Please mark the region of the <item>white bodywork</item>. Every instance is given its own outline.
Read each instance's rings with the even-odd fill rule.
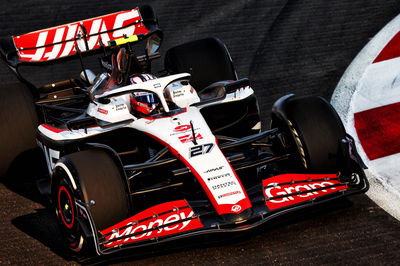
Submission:
[[[234,205],[246,198],[245,193],[236,174],[219,148],[215,138],[201,114],[196,107],[188,107],[186,112],[174,117],[152,120],[139,119],[135,123],[135,128],[144,132],[165,143],[175,155],[181,157],[180,159],[190,168],[192,172],[198,179],[205,189],[210,199],[215,201],[218,206],[229,205]],[[196,141],[193,136],[193,132],[196,137]]]
[[[219,101],[197,106],[189,106],[200,101],[195,91],[191,89],[191,85],[177,86],[170,88],[171,97],[177,105],[182,108],[180,112],[171,116],[161,117],[151,117],[139,118],[132,115],[129,100],[129,95],[136,90],[144,90],[154,92],[158,96],[163,107],[166,112],[170,111],[164,95],[164,89],[175,80],[190,79],[190,74],[180,74],[147,81],[142,83],[129,85],[95,96],[94,103],[90,103],[87,110],[87,114],[100,120],[112,123],[130,120],[125,124],[102,128],[98,126],[79,130],[58,130],[45,125],[39,126],[39,131],[47,137],[57,141],[64,140],[74,140],[84,138],[123,127],[133,128],[149,135],[169,148],[171,152],[181,160],[191,171],[200,183],[219,214],[237,213],[252,206],[235,172],[218,146],[216,139],[200,112],[201,108],[209,105],[240,100],[251,96],[254,92],[250,87],[240,88]],[[111,101],[106,104],[102,104],[97,101],[106,97]],[[53,167],[52,158],[48,158],[49,170]]]

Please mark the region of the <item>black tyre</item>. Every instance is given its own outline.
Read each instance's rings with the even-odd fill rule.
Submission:
[[[37,146],[35,139],[36,138],[37,116],[31,93],[26,87],[21,84],[5,84],[0,86],[0,137],[1,141],[0,150],[0,178],[4,177],[12,162],[18,155]]]
[[[288,162],[292,167],[315,173],[334,173],[339,171],[340,151],[340,141],[345,138],[346,134],[344,127],[339,117],[333,107],[327,101],[320,97],[296,97],[291,95],[280,98],[274,105],[272,112],[272,123],[271,127],[279,127],[286,137],[287,143],[286,151],[293,154],[292,161]]]
[[[174,74],[187,72],[191,74],[191,85],[198,91],[215,82],[225,80],[237,80],[237,76],[231,58],[227,49],[223,43],[218,38],[209,38],[190,42],[172,48],[167,51],[165,58],[165,68],[169,73]]]
[[[68,155],[60,159],[53,171],[52,188],[52,195],[54,204],[63,235],[70,250],[77,253],[85,254],[93,251],[93,236],[98,230],[102,230],[119,222],[127,218],[130,213],[130,203],[126,185],[117,166],[113,160],[106,152],[99,150],[88,150]],[[90,223],[84,210],[77,205],[85,205],[93,219],[95,228],[95,232],[92,231]]]

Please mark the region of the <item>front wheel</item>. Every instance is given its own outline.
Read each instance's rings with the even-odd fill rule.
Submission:
[[[106,152],[99,150],[88,150],[71,154],[61,158],[53,170],[52,189],[52,193],[53,201],[58,219],[64,238],[69,249],[75,253],[83,254],[90,253],[94,250],[93,240],[97,231],[102,230],[119,222],[127,218],[130,213],[130,203],[126,185],[117,166],[112,159]]]
[[[343,125],[338,115],[334,109],[327,101],[320,97],[311,96],[307,97],[296,97],[293,95],[287,95],[275,102],[272,111],[272,120],[271,127],[277,127],[282,134],[285,145],[280,145],[276,149],[280,151],[287,152],[292,155],[291,159],[288,163],[292,169],[316,173],[334,173],[339,171],[340,167],[340,158],[341,154],[340,147],[340,142],[346,138],[346,133]]]

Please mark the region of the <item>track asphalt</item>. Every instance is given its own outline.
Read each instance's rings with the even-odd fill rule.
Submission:
[[[400,4],[397,0],[380,1],[342,0],[334,1],[322,0],[285,1],[281,0],[261,1],[235,1],[231,3],[219,0],[208,3],[172,0],[168,1],[146,1],[156,9],[165,35],[164,49],[191,40],[212,36],[216,36],[225,42],[230,51],[240,77],[249,77],[258,95],[264,122],[268,121],[269,111],[273,102],[281,96],[291,92],[300,95],[322,95],[328,99],[346,68],[361,49],[378,31],[400,12]],[[276,265],[317,264],[399,265],[400,259],[400,222],[391,217],[365,196],[359,195],[348,200],[340,201],[307,215],[297,215],[296,219],[285,220],[278,224],[272,224],[247,236],[232,239],[230,235],[223,237],[224,242],[209,246],[192,242],[161,253],[159,246],[142,255],[123,254],[121,260],[116,257],[105,258],[103,263],[132,265],[139,264],[185,265],[246,264],[272,264]],[[37,173],[28,167],[15,171],[4,184],[0,184],[0,265],[64,265],[77,264],[63,249],[53,213],[36,192],[32,179]],[[0,36],[22,33],[134,7],[144,2],[113,1],[101,2],[92,0],[82,1],[38,1],[29,0],[22,2],[1,1],[0,6],[1,21]],[[67,73],[66,69],[55,69],[35,75],[40,80],[49,75],[53,77]],[[0,77],[2,81],[15,80],[4,67],[0,67]]]

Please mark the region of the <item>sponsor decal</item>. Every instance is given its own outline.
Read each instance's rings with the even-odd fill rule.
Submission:
[[[239,191],[232,191],[234,192],[229,192],[218,196],[219,199],[230,196],[238,194],[240,194],[243,192]]]
[[[97,111],[102,114],[107,115],[108,114],[108,110],[102,109],[103,108],[98,108]]]
[[[216,180],[222,178],[231,176],[231,175],[230,173],[226,173],[224,174],[223,174],[212,177],[207,178],[208,181],[211,181]]]
[[[289,206],[315,198],[345,189],[349,189],[347,185],[341,185],[335,174],[319,175],[321,174],[285,174],[276,176],[263,180],[264,194],[266,198],[266,205],[271,210]],[[301,192],[301,194],[294,195],[299,192]]]
[[[225,166],[220,166],[218,167],[209,169],[203,172],[204,173],[206,174],[207,173],[218,171],[222,170],[224,167]]]
[[[185,95],[184,92],[185,91],[175,90],[173,92],[173,98],[175,98],[180,97]]]
[[[190,158],[205,154],[210,153],[214,146],[214,144],[212,143],[207,143],[209,144],[198,145],[190,148],[189,151],[189,158]]]
[[[244,198],[233,204],[222,204],[218,206],[218,210],[217,211],[221,216],[221,214],[236,213],[234,214],[242,212],[252,206],[248,198]]]
[[[217,185],[213,185],[211,188],[214,190],[218,190],[224,188],[238,184],[234,181],[227,181],[229,182],[225,182]]]
[[[231,209],[232,211],[236,213],[240,212],[242,208],[241,207],[240,205],[233,205]]]
[[[100,232],[104,235],[109,234],[106,238],[107,241],[119,238],[119,239],[105,244],[106,247],[110,247],[158,237],[180,233],[204,227],[198,218],[195,218],[193,210],[190,208],[185,200],[178,200],[157,205],[135,215],[113,226]]]
[[[185,124],[181,125],[179,120],[178,124],[179,125],[175,127],[173,131],[170,135],[172,138],[172,136],[181,135],[186,133],[186,135],[178,137],[184,140],[186,140],[186,138],[192,136],[192,134],[188,135],[187,134],[192,129],[191,125]],[[194,128],[195,133],[196,132],[201,129],[198,127],[199,128]],[[200,139],[202,138],[201,134],[197,133],[196,136],[200,135]],[[190,140],[182,143],[186,143],[192,141],[193,139]]]
[[[175,127],[174,132],[183,132],[187,131],[191,129],[191,125],[178,125],[180,126]]]
[[[181,142],[182,143],[188,143],[193,141],[194,139],[192,134],[187,134],[189,135],[186,135],[178,137],[178,138]],[[196,140],[203,139],[202,135],[200,133],[196,133],[196,139],[198,139]]]
[[[124,104],[117,104],[116,107],[116,111],[120,111],[128,109],[126,108],[128,107]]]
[[[81,51],[91,50],[100,48],[100,43],[106,44],[108,41],[135,34],[145,34],[149,32],[142,23],[134,24],[141,20],[140,15],[137,9],[119,12],[99,17],[71,23],[25,34],[13,37],[14,43],[19,52],[20,60],[27,61],[43,61],[55,59],[76,54],[75,43],[74,39],[77,39],[76,43]],[[87,43],[87,47],[84,40],[86,35]]]

